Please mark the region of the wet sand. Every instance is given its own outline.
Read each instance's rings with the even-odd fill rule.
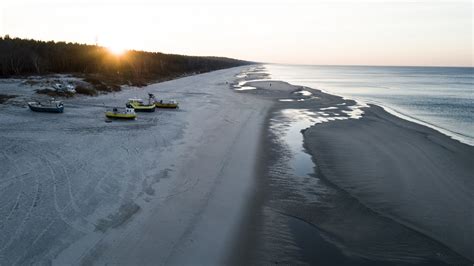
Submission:
[[[323,176],[374,210],[443,243],[474,261],[474,160],[474,148],[456,141],[429,128],[394,117],[376,105],[364,109],[365,115],[359,120],[347,120],[317,125],[305,131],[305,145],[311,153]]]
[[[473,158],[472,148],[425,127],[402,120],[387,113],[377,106],[364,107],[351,100],[347,100],[312,89],[277,81],[257,81],[240,85],[256,89],[238,92],[271,99],[276,102],[268,114],[257,168],[258,184],[247,219],[243,226],[245,231],[231,261],[246,264],[380,265],[470,265],[469,237],[458,239],[459,235],[472,236],[472,210],[472,196],[468,193],[473,187],[468,175],[472,170],[467,161]],[[438,210],[425,211],[428,206],[439,205]],[[421,223],[407,222],[421,216]],[[387,156],[385,160],[376,162],[382,155]],[[430,229],[430,221],[439,226]],[[442,195],[445,199],[436,199],[434,195]],[[376,152],[380,150],[386,151],[381,155]],[[365,150],[370,147],[375,150]]]

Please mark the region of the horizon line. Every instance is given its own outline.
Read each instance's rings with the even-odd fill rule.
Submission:
[[[474,68],[474,65],[469,66],[455,65],[448,66],[446,65],[381,65],[359,64],[307,64],[285,63],[263,62],[258,63],[261,64],[281,65],[298,66],[321,66],[342,67],[423,67],[444,68]]]
[[[246,59],[237,58],[221,55],[200,55],[181,53],[165,52],[159,51],[143,50],[133,49],[125,49],[125,51],[134,51],[139,52],[158,53],[176,55],[192,56],[201,57],[221,57],[250,62],[250,63],[261,64],[285,65],[296,66],[319,66],[342,67],[422,67],[429,68],[427,67],[440,68],[474,68],[474,64],[469,65],[471,66],[455,65],[386,65],[382,64],[378,65],[364,64],[322,64],[314,63],[316,64],[300,63],[289,63],[267,62],[260,62],[252,60]],[[5,33],[0,38],[4,40],[7,35],[11,39],[17,39],[38,41],[47,42],[61,42],[73,44],[86,45],[96,46],[108,49],[110,48],[105,45],[102,45],[98,43],[92,43],[73,41],[59,40],[49,39],[49,40],[20,37],[16,36],[14,37],[9,34]]]

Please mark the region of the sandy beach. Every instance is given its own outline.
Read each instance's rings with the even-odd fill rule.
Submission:
[[[0,264],[13,264],[50,263],[58,265],[91,263],[104,264],[115,263],[131,265],[144,264],[194,264],[196,256],[200,256],[200,263],[209,265],[218,264],[228,253],[249,194],[254,188],[254,168],[261,129],[271,101],[231,91],[228,84],[234,81],[235,76],[249,67],[223,70],[152,85],[138,89],[131,88],[115,93],[94,97],[78,97],[65,100],[65,114],[33,113],[21,104],[22,97],[17,97],[14,104],[1,105],[0,128],[1,146],[0,225]],[[159,98],[179,100],[181,108],[177,110],[158,110],[154,113],[140,113],[137,121],[121,121],[105,122],[104,106],[123,106],[129,97],[147,97],[147,93],[155,93]]]
[[[395,117],[377,106],[368,106],[310,88],[269,79],[265,69],[259,66],[247,66],[211,72],[95,97],[78,97],[65,100],[66,111],[62,115],[31,113],[22,102],[33,94],[27,92],[1,106],[0,127],[1,146],[0,221],[0,264],[40,264],[207,265],[235,264],[240,265],[296,264],[341,265],[469,265],[472,259],[473,185],[473,148],[430,129]],[[179,100],[181,108],[177,110],[158,110],[154,113],[140,113],[137,121],[114,121],[106,124],[103,112],[105,106],[123,105],[129,97],[145,97],[151,92],[162,98]],[[6,88],[11,91],[16,81],[11,81]]]

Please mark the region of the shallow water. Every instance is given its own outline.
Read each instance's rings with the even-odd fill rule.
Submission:
[[[295,94],[300,94],[304,96],[311,96],[312,94],[311,92],[303,90],[299,90],[301,91],[296,91]]]
[[[252,86],[248,86],[245,84],[249,81],[241,80],[243,81],[240,81],[236,84],[233,85],[234,90],[239,91],[256,90],[257,88]],[[248,75],[246,74],[241,74],[236,76],[238,78],[244,78]]]
[[[304,176],[313,172],[313,166],[311,157],[309,154],[305,153],[302,145],[303,141],[303,135],[301,134],[301,130],[309,127],[317,122],[312,116],[317,115],[307,110],[301,109],[286,109],[281,112],[286,118],[292,121],[289,126],[284,124],[280,124],[276,121],[273,121],[272,129],[283,131],[282,137],[284,141],[289,147],[293,156],[290,161],[290,166],[298,176]]]
[[[390,109],[396,114],[434,128],[444,133],[471,145],[474,145],[474,68],[419,67],[380,67],[358,66],[310,66],[288,65],[265,65],[272,78],[286,81],[293,84],[311,87],[367,103],[374,103]]]
[[[241,87],[236,87],[235,90],[238,91],[250,90],[254,90],[256,89],[255,87],[247,86],[243,86]]]
[[[353,106],[337,105],[347,110],[341,110],[335,106],[329,107],[322,111],[314,111],[307,109],[284,109],[274,114],[270,122],[270,135],[275,145],[280,147],[280,158],[270,165],[269,176],[272,193],[271,199],[264,208],[264,225],[262,231],[264,242],[262,249],[263,258],[258,258],[261,263],[287,263],[291,264],[302,263],[324,265],[467,265],[465,260],[437,242],[417,232],[403,226],[370,210],[345,192],[328,182],[318,173],[317,168],[303,146],[303,136],[301,131],[317,123],[327,123],[339,119],[359,119],[363,114],[360,103]]]

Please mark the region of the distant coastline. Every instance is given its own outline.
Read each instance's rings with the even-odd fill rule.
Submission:
[[[24,79],[30,77],[37,78],[58,75],[68,75],[84,80],[82,84],[64,84],[62,85],[74,87],[74,90],[65,90],[49,87],[37,91],[38,93],[56,97],[72,97],[75,93],[93,96],[109,92],[119,91],[123,85],[141,87],[154,83],[191,75],[227,68],[250,64],[253,62],[221,57],[209,57],[189,56],[130,50],[120,54],[115,54],[107,48],[95,45],[49,41],[49,42],[16,38],[12,38],[7,35],[0,39],[0,79],[11,78],[20,78]],[[39,81],[32,80],[30,85]]]

